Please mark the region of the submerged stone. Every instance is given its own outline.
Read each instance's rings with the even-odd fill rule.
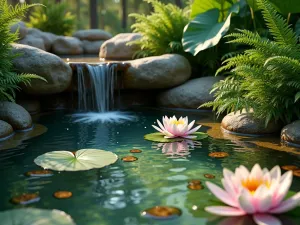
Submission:
[[[148,218],[157,219],[174,219],[179,217],[180,215],[181,217],[182,212],[181,210],[175,207],[167,206],[155,206],[155,207],[144,210],[141,214],[143,216]]]
[[[293,165],[285,165],[280,167],[284,170],[296,170],[299,168],[297,166]]]
[[[25,173],[26,176],[35,177],[48,177],[53,175],[53,172],[49,170],[32,170],[34,171],[29,171]]]
[[[138,160],[138,158],[133,156],[126,156],[122,158],[122,161],[127,162],[133,162],[137,160]]]
[[[15,204],[19,204],[26,205],[31,203],[38,202],[40,199],[39,194],[35,193],[24,193],[24,194],[17,196],[13,197],[11,200],[11,202]]]
[[[225,152],[213,152],[209,154],[210,157],[217,158],[224,158],[229,156],[229,154]]]
[[[139,149],[132,149],[131,151],[130,149],[130,153],[141,153],[143,151]]]
[[[210,179],[214,179],[216,177],[214,175],[210,174],[204,174],[204,177]]]
[[[64,199],[72,197],[72,192],[68,191],[58,191],[54,193],[53,196],[58,199]]]

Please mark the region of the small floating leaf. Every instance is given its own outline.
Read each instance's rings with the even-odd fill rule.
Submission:
[[[203,188],[205,187],[200,184],[196,184],[190,183],[187,187],[192,190],[200,190],[205,189]]]
[[[138,158],[133,156],[126,156],[122,158],[122,161],[127,162],[133,162],[138,160]]]
[[[29,171],[25,173],[26,176],[35,177],[48,177],[53,175],[53,172],[49,170],[32,170],[34,171]]]
[[[0,218],[1,224],[10,225],[17,225],[15,224],[22,225],[34,225],[32,224],[41,225],[75,225],[75,224],[70,216],[64,212],[59,210],[49,210],[30,208],[24,208],[20,209],[16,209],[4,211],[0,212]]]
[[[285,165],[280,167],[284,170],[296,170],[299,168],[297,166],[293,165]]]
[[[299,177],[300,177],[300,169],[296,169],[298,170],[293,170],[293,175]]]
[[[143,151],[139,149],[132,149],[131,151],[130,149],[130,153],[141,153]]]
[[[155,207],[144,210],[141,214],[143,216],[148,218],[157,219],[171,219],[178,218],[182,214],[181,210],[175,207],[167,206],[155,206]]]
[[[204,177],[210,179],[214,179],[216,177],[214,175],[210,174],[204,174]]]
[[[72,171],[89,170],[95,168],[101,168],[116,162],[118,158],[117,155],[111,152],[97,149],[83,149],[75,152],[65,151],[57,151],[49,152],[37,157],[34,161],[36,164],[44,168],[60,171]]]
[[[190,179],[189,184],[200,184],[203,183],[199,180],[191,180]]]
[[[68,191],[58,191],[56,192],[52,195],[56,198],[60,199],[64,199],[72,197],[72,192]]]
[[[209,154],[210,157],[217,158],[224,158],[229,156],[229,154],[225,152],[213,152]]]
[[[39,194],[35,193],[24,193],[24,194],[17,196],[13,197],[11,200],[11,202],[15,204],[19,204],[26,205],[31,203],[38,202],[40,199]]]
[[[193,135],[198,136],[194,139],[176,138],[164,138],[164,134],[158,132],[147,134],[143,138],[149,141],[164,143],[179,142],[185,140],[201,140],[206,138],[209,136],[205,133],[201,132],[196,132],[191,135]]]

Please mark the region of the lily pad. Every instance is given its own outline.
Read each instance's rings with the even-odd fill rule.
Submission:
[[[209,136],[205,133],[201,132],[196,132],[191,135],[193,135],[198,136],[194,139],[176,138],[164,138],[165,135],[161,133],[157,132],[153,133],[151,133],[144,136],[144,139],[150,141],[164,143],[179,142],[185,140],[201,140],[206,138]]]
[[[75,152],[67,151],[54,151],[46,153],[37,157],[34,161],[36,164],[44,168],[59,171],[74,171],[89,170],[95,168],[101,168],[114,163],[117,161],[118,157],[117,155],[111,152],[97,149],[83,149]]]
[[[17,225],[15,224],[22,225],[36,224],[41,225],[75,225],[75,224],[70,216],[64,212],[59,210],[48,210],[40,209],[28,208],[24,208],[22,209],[17,209],[0,212],[0,218],[1,224],[10,225]]]

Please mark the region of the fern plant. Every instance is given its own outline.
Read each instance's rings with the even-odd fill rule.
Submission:
[[[28,26],[36,28],[41,30],[45,32],[49,32],[53,33],[57,35],[65,35],[67,36],[72,34],[75,28],[76,23],[75,22],[75,17],[70,13],[72,12],[67,11],[68,7],[67,3],[57,3],[52,0],[44,0],[43,3],[46,7],[36,7],[29,17],[29,21]]]
[[[0,0],[0,55],[0,101],[6,101],[4,100],[14,101],[15,95],[15,90],[19,90],[19,84],[22,83],[29,85],[32,78],[44,79],[34,74],[18,74],[13,71],[13,59],[17,57],[17,55],[12,54],[12,48],[11,44],[18,40],[18,30],[15,34],[10,32],[10,26],[16,22],[23,17],[27,9],[35,5],[19,4],[14,7],[10,6],[7,2],[7,0]]]
[[[249,111],[252,107],[254,117],[260,119],[264,120],[266,125],[272,120],[288,123],[295,119],[300,117],[300,49],[297,43],[297,37],[287,22],[274,8],[267,0],[257,0],[258,7],[262,10],[262,14],[271,35],[273,39],[262,38],[259,34],[246,30],[238,30],[238,32],[227,35],[226,37],[231,39],[228,43],[240,44],[249,46],[249,49],[243,52],[225,60],[223,65],[217,72],[217,74],[225,71],[229,71],[229,76],[224,80],[216,84],[212,91],[216,97],[214,101],[202,105],[201,107],[212,107],[219,114],[225,112],[234,112],[244,108]]]
[[[169,53],[174,53],[185,54],[181,42],[183,34],[183,30],[185,26],[189,20],[188,16],[187,11],[183,10],[172,4],[165,5],[157,0],[143,0],[152,5],[154,11],[153,11],[151,15],[132,14],[128,15],[135,18],[136,23],[131,26],[134,32],[142,34],[142,38],[138,40],[131,42],[131,44],[136,44],[141,48],[136,53],[134,57],[137,58],[164,54]]]

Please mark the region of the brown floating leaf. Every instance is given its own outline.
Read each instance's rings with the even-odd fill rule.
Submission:
[[[203,188],[205,187],[200,184],[194,184],[190,183],[187,187],[192,190],[200,190],[205,189]]]
[[[224,158],[229,156],[229,154],[225,152],[213,152],[208,154],[210,155],[208,156],[215,158]]]
[[[15,204],[20,204],[24,205],[36,202],[40,200],[39,194],[37,193],[25,193],[19,196],[16,196],[11,199],[11,202]]]
[[[293,165],[285,165],[280,167],[284,170],[296,170],[299,168],[297,166]]]
[[[210,179],[214,179],[216,177],[214,175],[210,174],[204,174],[204,177]]]
[[[189,184],[201,184],[201,181],[199,180],[191,180],[190,179]]]
[[[296,169],[298,170],[293,170],[293,175],[299,177],[300,177],[300,169]]]
[[[53,175],[53,172],[49,170],[32,170],[34,171],[29,171],[25,173],[26,176],[37,177],[48,177]]]
[[[138,158],[133,156],[126,156],[121,159],[125,162],[133,162],[137,160],[138,160]]]
[[[139,149],[133,149],[129,151],[132,153],[141,153],[143,151]]]
[[[55,198],[62,199],[70,198],[72,196],[72,192],[68,191],[58,191],[53,194],[53,195]]]
[[[155,207],[148,209],[144,210],[141,214],[141,215],[149,218],[158,219],[173,219],[178,217],[181,216],[182,213],[181,210],[175,207],[167,206],[155,206]]]

